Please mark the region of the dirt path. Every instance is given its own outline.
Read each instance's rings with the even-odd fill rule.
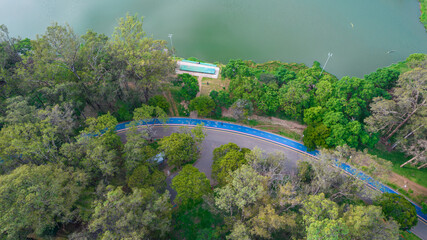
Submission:
[[[392,172],[389,178],[389,181],[394,184],[407,191],[410,189],[414,192],[413,195],[420,195],[427,196],[427,188],[424,187],[416,183],[415,183],[408,179],[396,173]]]
[[[202,76],[198,76],[198,80],[197,78],[199,86],[199,91],[196,96],[197,97],[199,97],[202,91],[202,81],[203,77]]]
[[[171,103],[171,110],[172,116],[179,116],[179,114],[178,110],[176,106],[176,104],[170,92],[171,91],[166,91],[168,92],[163,92],[163,96]]]
[[[250,118],[266,124],[277,125],[279,125],[285,128],[302,135],[304,130],[306,126],[293,121],[278,119],[280,118],[270,117],[263,117],[261,116],[254,115],[250,116]],[[232,117],[232,115],[227,109],[223,109],[222,115],[226,117]]]

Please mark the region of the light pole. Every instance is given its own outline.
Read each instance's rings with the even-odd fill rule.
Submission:
[[[328,57],[325,63],[325,64],[322,69],[321,73],[319,77],[321,76],[328,62],[330,57],[332,57],[333,54],[329,52],[328,55]]]
[[[173,57],[175,57],[174,53],[173,44],[172,38],[173,34],[168,34],[169,39],[170,37],[171,44],[171,48],[173,55]]]

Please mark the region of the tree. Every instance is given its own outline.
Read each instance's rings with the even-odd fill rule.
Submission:
[[[343,218],[349,230],[349,239],[368,239],[395,240],[399,239],[399,227],[397,223],[393,220],[385,221],[384,216],[380,207],[371,205],[369,206],[355,206],[351,205],[349,210],[343,214]]]
[[[147,161],[148,160],[156,155],[156,151],[149,145],[147,139],[148,139],[147,132],[143,131],[139,131],[136,125],[132,125],[126,132],[126,142],[124,145],[123,151],[125,160],[125,167],[128,174],[132,174],[131,173],[137,166],[141,164],[145,164],[150,165]]]
[[[300,83],[298,79],[291,81],[287,84],[282,86],[279,90],[279,94],[280,104],[281,108],[287,116],[297,119],[302,117],[303,110],[309,107],[309,100],[310,96],[307,91],[307,87]]]
[[[165,123],[168,119],[166,112],[161,108],[142,104],[141,107],[135,109],[133,113],[133,120],[135,121],[130,124],[133,125],[139,125],[139,128],[142,128],[144,132],[145,131],[148,138],[148,140],[152,140],[153,137],[155,133],[154,127],[153,123],[158,123],[156,122]]]
[[[264,85],[263,89],[262,94],[257,105],[260,110],[269,115],[274,114],[278,109],[280,105],[279,103],[278,96],[278,85],[275,83],[270,83],[272,84]]]
[[[169,202],[169,192],[160,195],[151,188],[133,189],[131,194],[126,194],[120,187],[110,190],[107,194],[105,201],[98,201],[95,206],[95,211],[89,224],[89,231],[103,239],[136,239],[159,238],[164,236],[170,231],[172,205]]]
[[[303,206],[301,212],[303,215],[303,219],[306,225],[307,235],[307,239],[344,239],[348,233],[348,229],[343,220],[339,218],[339,209],[338,205],[334,202],[330,200],[325,198],[325,194],[321,193],[322,194],[309,196],[307,200],[303,202]]]
[[[201,172],[196,168],[189,164],[184,166],[177,176],[172,179],[172,188],[177,191],[177,199],[182,205],[187,206],[201,201],[203,196],[211,193],[210,183],[205,174]]]
[[[191,101],[189,107],[191,111],[197,111],[199,117],[205,117],[207,116],[214,110],[216,105],[214,101],[208,96],[199,96],[201,97],[197,97],[192,100]]]
[[[233,117],[237,119],[239,121],[245,120],[248,116],[252,115],[253,109],[253,105],[250,101],[242,99],[239,99],[233,103],[230,109],[231,112]]]
[[[7,104],[6,113],[5,111],[6,115],[2,120],[8,124],[13,124],[30,122],[34,122],[36,119],[36,108],[33,106],[29,105],[27,100],[26,100],[21,96],[17,96],[15,97],[6,99],[5,103]]]
[[[164,152],[169,165],[177,168],[181,168],[184,164],[191,163],[195,162],[199,157],[200,151],[200,147],[202,143],[205,138],[206,134],[203,130],[203,125],[198,125],[190,130],[185,127],[180,128],[181,133],[173,133],[169,136],[162,138],[159,142],[159,150]]]
[[[427,82],[427,70],[425,69],[418,68],[400,75],[397,85],[393,92],[393,98],[389,100],[380,97],[374,99],[373,103],[370,105],[372,114],[373,115],[365,119],[365,121],[368,127],[368,131],[382,134],[382,143],[389,144],[390,139],[406,124],[413,124],[413,120],[417,118],[425,119],[425,110],[427,106]]]
[[[342,220],[343,219],[333,220],[329,219],[326,219],[322,220],[316,221],[309,225],[306,230],[307,232],[307,240],[318,240],[322,239],[335,240],[348,239],[346,236],[349,232],[348,228]]]
[[[330,130],[323,124],[319,124],[317,125],[309,125],[306,129],[305,128],[303,134],[304,132],[303,142],[305,146],[309,149],[316,149],[317,147],[326,148],[328,147],[328,143],[327,145],[326,140],[330,135]]]
[[[417,224],[418,220],[416,210],[414,205],[403,197],[403,196],[391,193],[385,193],[374,203],[378,206],[382,207],[382,211],[385,216],[388,220],[393,219],[400,225],[400,229],[407,230],[411,228]]]
[[[165,51],[167,42],[163,40],[156,40],[147,37],[142,27],[143,21],[137,15],[133,16],[128,15],[124,18],[120,18],[117,26],[112,36],[112,40],[109,46],[112,55],[119,66],[124,66],[124,79],[125,89],[132,94],[132,98],[138,98],[142,91],[143,101],[148,102],[151,92],[159,86],[160,80],[175,68],[173,60],[169,56],[169,52]]]
[[[215,103],[217,108],[219,107],[223,107],[228,108],[232,103],[230,99],[229,93],[223,90],[218,91],[212,90],[209,94],[209,96],[213,99]]]
[[[243,165],[238,169],[231,174],[231,179],[228,184],[221,188],[215,189],[215,205],[220,209],[232,215],[236,208],[241,211],[242,216],[244,215],[244,211],[245,207],[253,204],[260,199],[266,195],[266,183],[267,179],[259,174],[251,167],[247,165]]]
[[[238,222],[235,222],[232,230],[230,235],[227,236],[227,240],[249,240],[251,239],[250,235],[250,231],[246,225],[240,221],[236,221]]]
[[[82,133],[91,136],[98,136],[99,140],[109,149],[115,149],[120,147],[121,145],[120,137],[115,133],[115,128],[118,123],[116,118],[114,118],[108,111],[108,113],[100,116],[96,118],[90,118],[86,119],[86,123],[87,127],[83,131]]]
[[[245,158],[245,154],[249,151],[246,149],[240,149],[237,145],[233,143],[228,143],[230,144],[223,145],[215,149],[213,153],[214,159],[212,166],[212,175],[213,179],[217,181],[218,185],[221,186],[225,185],[229,179],[231,173],[247,162]]]
[[[396,70],[385,68],[381,68],[383,69],[378,69],[374,72],[364,76],[365,79],[372,82],[375,86],[375,87],[386,90],[393,88],[395,84],[399,77],[400,73]]]
[[[24,239],[29,233],[34,233],[38,236],[54,233],[59,224],[72,222],[76,220],[76,203],[82,191],[87,183],[85,174],[78,170],[63,170],[56,165],[44,165],[40,166],[28,165],[24,165],[16,169],[9,174],[0,176],[0,232],[5,235],[6,239]]]
[[[146,165],[142,164],[136,168],[129,177],[127,184],[130,188],[148,188],[152,187],[153,188],[157,191],[161,191],[165,189],[166,185],[166,175],[161,171],[153,167],[150,167]]]
[[[426,166],[427,166],[427,140],[423,139],[418,139],[415,143],[408,147],[404,147],[406,153],[409,155],[413,156],[412,158],[401,165],[399,166],[402,167],[406,165],[406,164],[411,163],[414,165],[418,164],[416,163],[421,163],[421,166],[417,168],[420,169]]]
[[[258,214],[254,217],[249,220],[251,226],[251,230],[250,232],[254,235],[259,237],[264,238],[270,239],[272,234],[276,231],[282,229],[286,226],[290,226],[294,227],[296,226],[294,218],[292,215],[284,214],[280,215],[279,212],[278,214],[271,204],[267,204],[266,206],[260,206]]]
[[[305,183],[310,183],[314,177],[314,170],[312,166],[309,162],[305,161],[301,161],[303,162],[298,162],[297,166],[298,172],[298,176],[301,181]]]
[[[149,105],[155,107],[160,107],[166,113],[170,112],[169,111],[170,105],[166,98],[164,96],[160,95],[156,95],[152,97],[151,97],[148,102]]]
[[[37,165],[44,164],[50,162],[56,162],[57,158],[58,147],[56,144],[55,127],[45,121],[40,122],[10,125],[5,127],[0,130],[0,158],[3,159],[4,163],[0,164],[1,171],[8,171],[20,165],[30,163]]]
[[[166,157],[169,165],[174,167],[179,168],[185,164],[195,162],[199,156],[199,152],[196,143],[191,134],[187,133],[172,133],[171,135],[163,138],[159,141],[159,150],[165,153],[165,157]]]
[[[183,83],[181,91],[181,94],[184,99],[188,101],[194,99],[199,91],[199,87],[197,79],[193,76],[190,75],[186,73],[178,75],[178,77]]]

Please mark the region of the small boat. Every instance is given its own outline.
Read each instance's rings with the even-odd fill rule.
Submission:
[[[396,52],[396,50],[389,50],[391,51],[387,51],[386,54],[390,54],[391,53]]]

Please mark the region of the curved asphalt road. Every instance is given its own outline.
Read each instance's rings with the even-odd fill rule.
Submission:
[[[296,165],[299,160],[305,160],[311,157],[310,156],[294,150],[290,148],[254,137],[253,137],[235,132],[231,132],[217,129],[205,128],[207,135],[202,144],[201,156],[194,165],[196,167],[202,172],[204,172],[208,178],[212,181],[211,174],[211,170],[213,154],[213,149],[230,142],[236,143],[240,147],[252,149],[258,147],[266,152],[280,152],[284,153],[287,159],[287,164],[290,169],[296,169]],[[156,130],[154,136],[157,138],[167,136],[174,132],[178,132],[180,126],[155,126]],[[427,240],[427,224],[419,220],[417,225],[410,230],[422,239]],[[169,187],[172,179],[177,173],[175,173],[167,178],[168,185],[168,189],[171,193],[173,199],[176,195],[176,192]],[[126,141],[125,130],[122,130],[117,132],[123,142]]]

